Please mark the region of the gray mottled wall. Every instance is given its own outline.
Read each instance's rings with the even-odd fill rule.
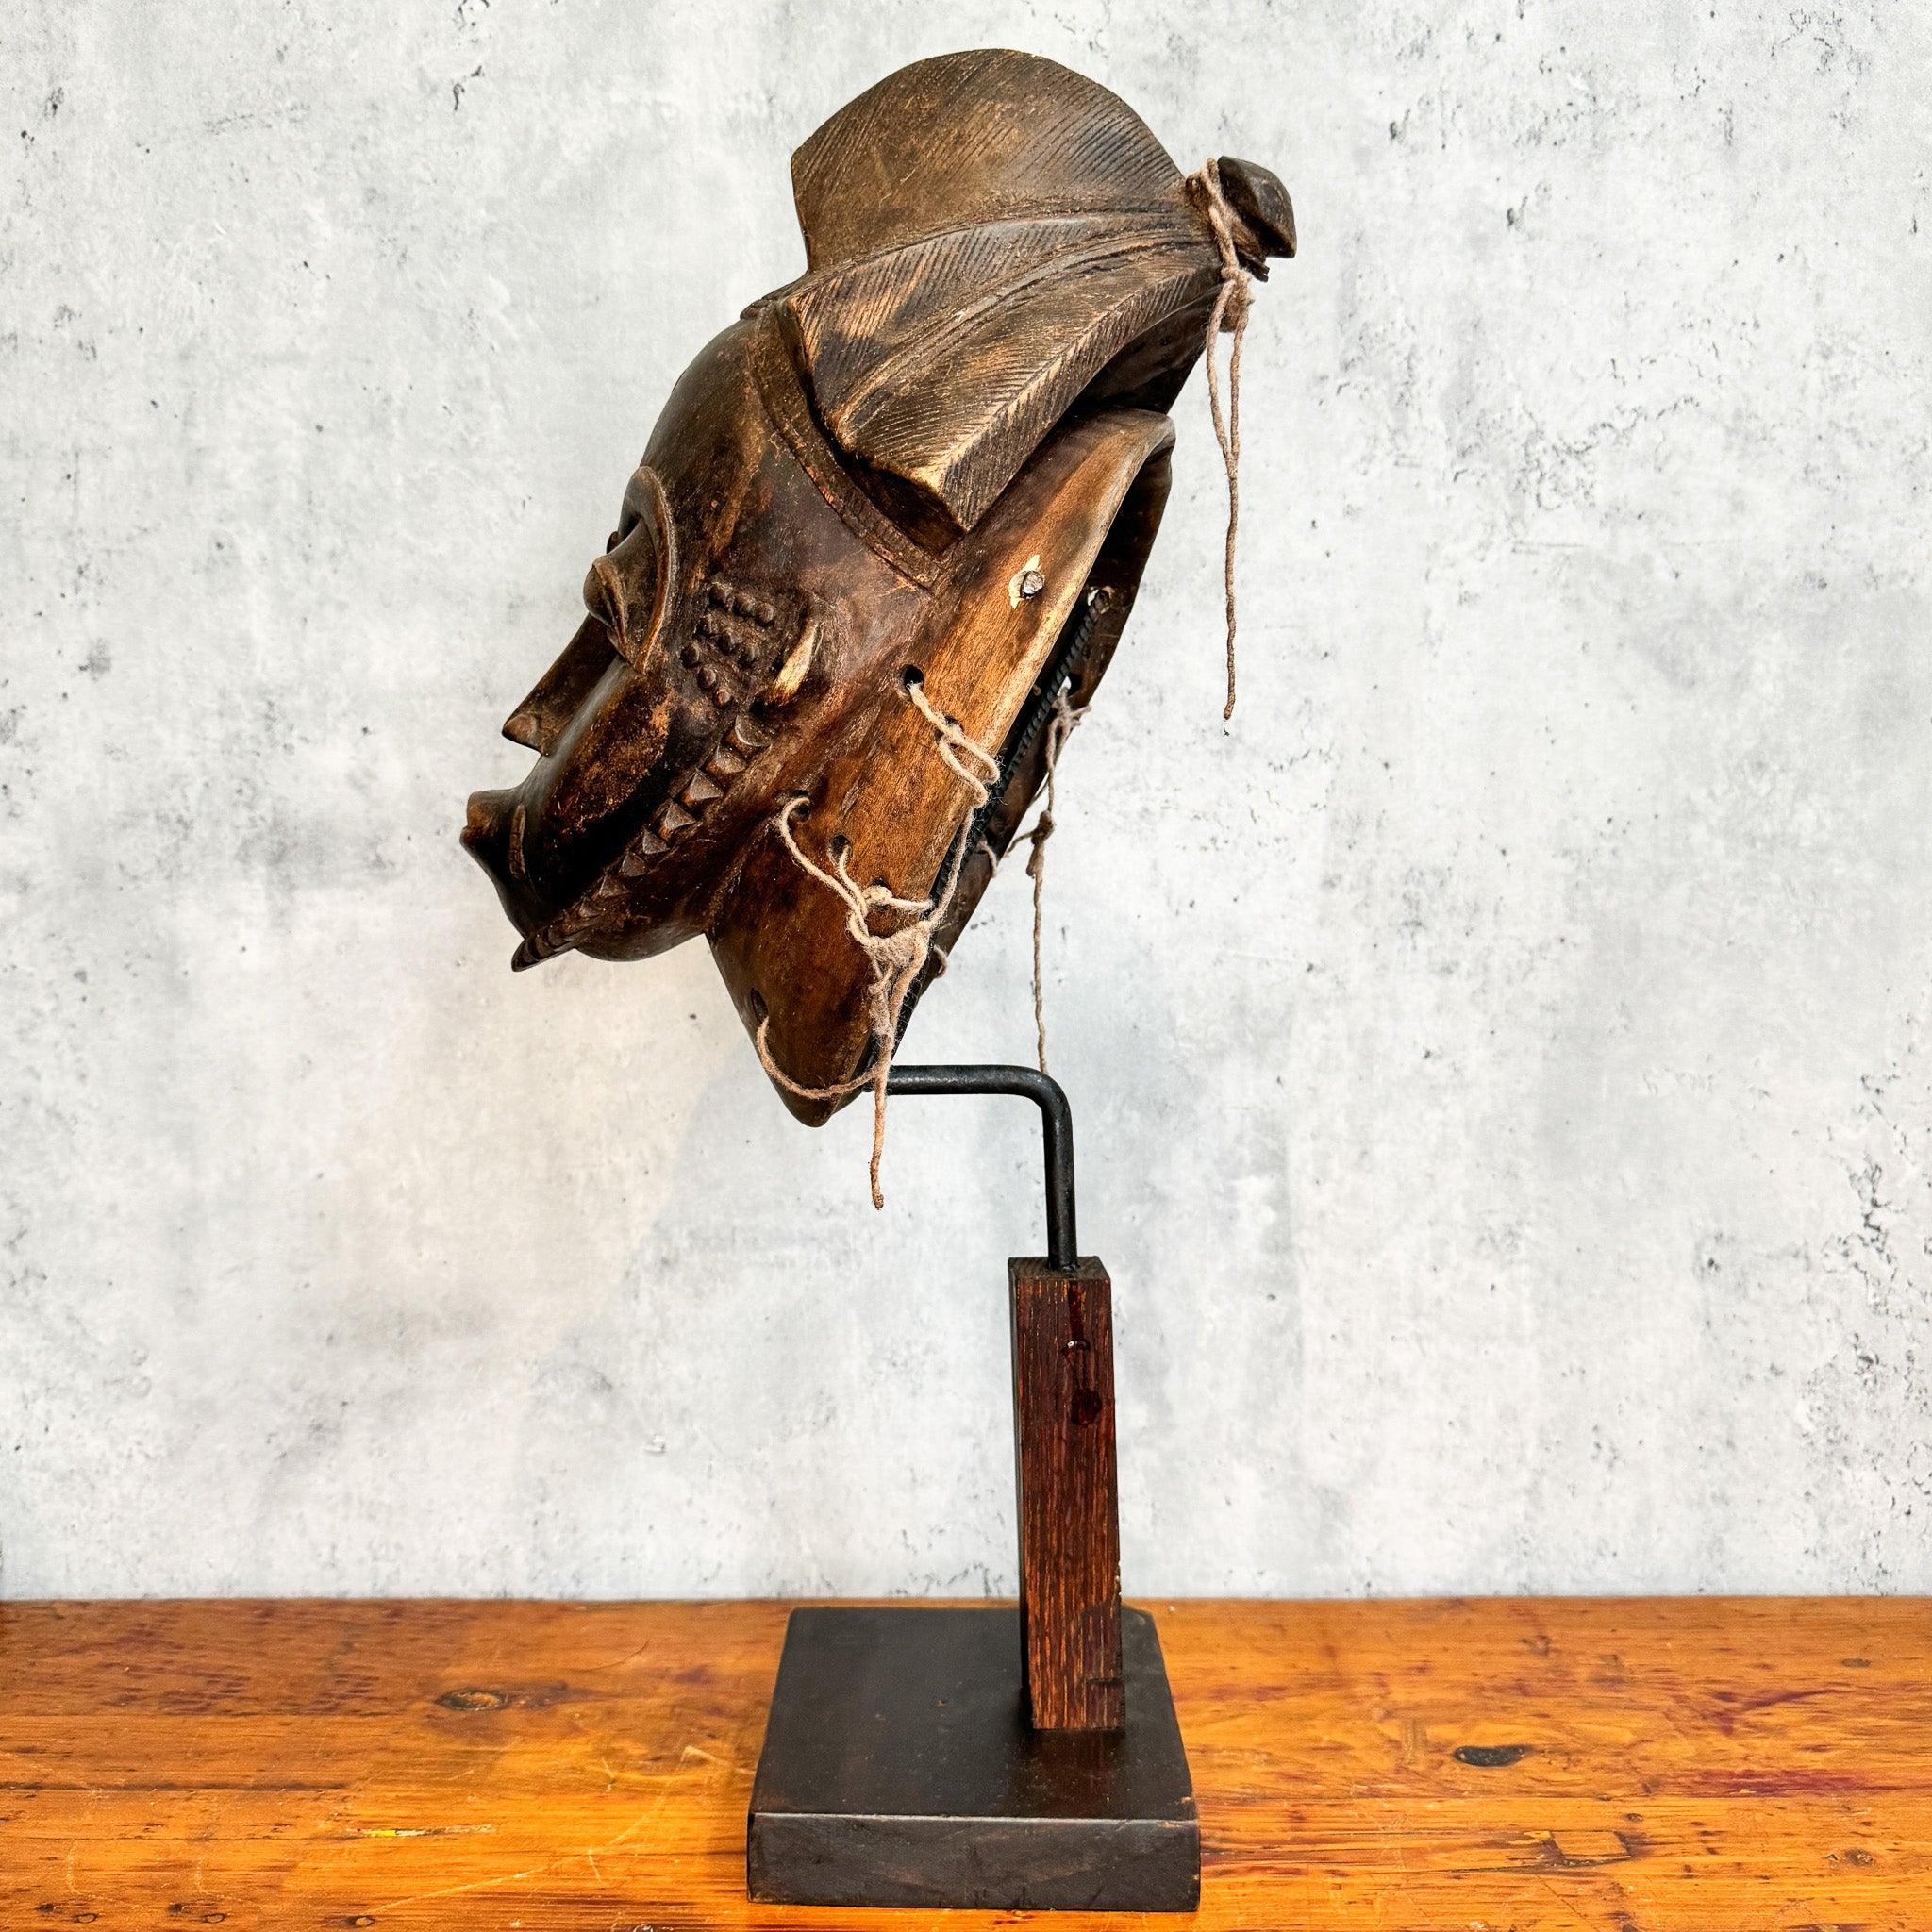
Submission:
[[[824,115],[891,66],[957,45],[1005,42],[1064,58],[1121,91],[1187,164],[1224,149],[1272,163],[1294,191],[1306,249],[1262,293],[1245,357],[1242,705],[1219,721],[1222,486],[1199,381],[1182,400],[1176,501],[1107,697],[1066,758],[1048,937],[1053,1051],[1080,1117],[1084,1230],[1119,1284],[1126,1577],[1143,1592],[1932,1590],[1932,848],[1927,456],[1932,340],[1932,23],[1912,7],[1000,5],[308,0],[247,9],[17,0],[0,22],[0,1591],[662,1593],[998,1590],[1011,1581],[1003,1257],[1038,1241],[1032,1130],[1013,1103],[907,1104],[892,1115],[883,1215],[865,1201],[863,1119],[809,1135],[781,1113],[700,947],[630,969],[571,958],[512,980],[509,929],[454,840],[465,792],[523,769],[497,724],[575,623],[576,590],[669,382],[709,332],[801,266],[785,160]],[[908,1042],[917,1058],[1026,1057],[1026,890],[1004,878]]]

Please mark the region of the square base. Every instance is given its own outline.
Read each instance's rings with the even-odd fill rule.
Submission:
[[[752,1798],[746,1847],[749,1893],[758,1902],[873,1907],[1190,1911],[1199,1903],[1200,1844],[1191,1785],[1154,1621],[1143,1610],[1123,1609],[1126,1728],[1115,1733],[1034,1732],[1024,1720],[1019,1615],[1014,1607],[807,1607],[791,1613]]]

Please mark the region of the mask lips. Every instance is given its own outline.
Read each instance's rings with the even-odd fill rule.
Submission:
[[[671,857],[677,840],[697,826],[708,811],[724,808],[735,782],[758,766],[775,742],[774,733],[741,714],[700,765],[673,778],[671,799],[638,827],[625,846],[569,905],[529,930],[512,959],[513,970],[523,971],[564,950],[580,949],[595,956],[612,948],[625,925],[639,926],[634,897],[639,883]],[[651,920],[652,951],[662,950],[701,930],[695,921]]]

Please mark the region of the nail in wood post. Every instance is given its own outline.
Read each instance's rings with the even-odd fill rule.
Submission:
[[[1082,1257],[1071,1270],[1056,1270],[1041,1258],[1009,1260],[1021,1586],[1020,1599],[1025,1685],[1031,1723],[1041,1730],[1104,1731],[1120,1729],[1125,1721],[1121,1657],[1121,1617],[1110,1281],[1099,1260]]]

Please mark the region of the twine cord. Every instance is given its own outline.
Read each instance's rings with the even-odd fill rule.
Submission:
[[[1240,258],[1232,232],[1232,212],[1221,184],[1219,161],[1210,158],[1188,180],[1200,188],[1202,203],[1221,258],[1221,282],[1207,331],[1206,356],[1211,419],[1224,461],[1229,492],[1224,558],[1224,587],[1226,620],[1226,701],[1223,720],[1231,719],[1236,700],[1236,598],[1235,563],[1239,513],[1240,425],[1239,409],[1241,359],[1250,307],[1251,280]],[[1233,336],[1228,363],[1225,410],[1215,352],[1216,339],[1226,328]]]
[[[957,721],[940,710],[925,694],[923,676],[908,675],[902,684],[907,696],[935,732],[941,758],[974,791],[974,810],[986,803],[991,785],[1000,777],[999,760],[965,733]]]
[[[1026,871],[1032,885],[1032,990],[1039,1071],[1048,1073],[1043,1004],[1042,947],[1045,848],[1056,828],[1055,810],[1057,765],[1061,752],[1074,728],[1085,718],[1088,707],[1074,708],[1065,689],[1058,694],[1048,727],[1044,752],[1044,802],[1031,830],[1014,841],[1030,843]]]
[[[754,1041],[770,1077],[796,1096],[811,1100],[839,1099],[871,1085],[874,1094],[874,1128],[869,1181],[874,1208],[884,1208],[880,1179],[891,1061],[906,1000],[928,961],[934,932],[954,900],[968,847],[966,838],[958,839],[943,875],[928,897],[920,900],[898,895],[884,884],[860,885],[851,873],[849,844],[833,851],[830,870],[817,862],[800,845],[791,820],[808,801],[795,793],[772,820],[788,852],[802,870],[835,894],[846,908],[846,929],[872,970],[865,1002],[874,1045],[874,1063],[868,1072],[829,1087],[810,1088],[794,1081],[777,1063],[768,1045],[769,1014],[760,1019]],[[925,696],[922,679],[909,675],[903,685],[904,693],[933,729],[940,757],[969,789],[972,812],[983,806],[999,773],[998,761]],[[875,912],[903,917],[905,924],[884,933],[873,929]]]

